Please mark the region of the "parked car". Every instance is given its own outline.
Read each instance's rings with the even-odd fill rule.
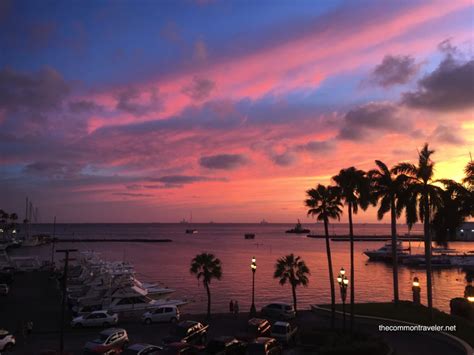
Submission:
[[[118,315],[109,311],[95,311],[88,314],[74,318],[71,323],[71,326],[79,328],[82,327],[89,327],[98,326],[109,327],[118,323]]]
[[[176,343],[171,343],[166,346],[160,354],[161,355],[199,355],[203,354],[204,349],[204,345],[195,345],[183,342],[174,342]]]
[[[8,269],[2,269],[0,272],[0,283],[9,285],[13,283],[14,279],[13,272]]]
[[[146,312],[142,316],[142,321],[146,324],[150,324],[154,322],[167,322],[176,323],[180,318],[180,313],[178,307],[173,305],[167,305],[165,306],[161,306],[151,311]]]
[[[92,312],[102,310],[102,304],[95,304],[97,305],[79,306],[73,306],[72,309],[72,314],[76,317],[86,315]]]
[[[262,337],[255,339],[255,342],[248,344],[246,355],[282,355],[282,348],[274,338]]]
[[[84,354],[105,354],[109,355],[116,354],[120,354],[122,350],[128,347],[129,342],[128,335],[125,329],[117,328],[109,328],[99,333],[99,337],[92,341],[86,343],[84,347]]]
[[[8,295],[9,291],[9,288],[7,284],[0,284],[0,296],[4,296]]]
[[[273,325],[271,329],[271,337],[275,338],[279,342],[282,344],[289,344],[295,341],[297,331],[297,327],[293,325],[288,322],[280,321],[276,321]]]
[[[238,340],[232,336],[220,336],[209,341],[206,348],[206,353],[214,355],[244,355],[246,350],[246,343],[242,341]]]
[[[296,313],[292,305],[284,303],[272,303],[263,307],[261,311],[262,315],[275,319],[279,319],[286,320],[294,319],[296,317]]]
[[[162,354],[163,347],[148,344],[138,343],[140,344],[135,344],[131,345],[125,350],[120,354],[122,355],[158,355]]]
[[[171,335],[163,339],[163,344],[167,345],[168,344],[178,342],[185,342],[191,344],[206,344],[208,326],[196,321],[184,321],[177,324],[172,330]]]
[[[3,352],[7,352],[11,350],[12,350],[16,343],[16,340],[14,336],[6,330],[0,329],[0,351]]]

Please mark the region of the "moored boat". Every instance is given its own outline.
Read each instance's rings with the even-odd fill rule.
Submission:
[[[301,223],[300,222],[299,218],[298,221],[296,225],[293,229],[288,230],[284,233],[302,234],[306,234],[310,233],[310,230],[308,229],[303,228]]]
[[[368,256],[370,260],[375,261],[392,261],[392,243],[388,242],[378,249],[368,250],[364,251],[364,254]],[[397,252],[397,256],[400,260],[404,257],[409,255],[410,248],[404,248],[402,242],[398,241],[396,248]]]
[[[255,237],[255,233],[245,233],[244,235],[245,239],[254,239]]]

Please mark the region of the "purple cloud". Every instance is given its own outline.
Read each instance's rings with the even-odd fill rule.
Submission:
[[[248,162],[247,158],[243,155],[239,154],[217,154],[219,155],[206,156],[200,157],[199,164],[204,167],[210,169],[216,169],[229,170],[234,169],[246,164]]]
[[[194,100],[199,101],[203,100],[209,97],[212,91],[215,87],[215,83],[208,79],[198,77],[194,77],[191,83],[184,87],[183,86],[182,92]]]
[[[417,73],[420,66],[415,63],[415,59],[409,56],[400,56],[386,55],[383,59],[382,63],[376,66],[371,75],[370,82],[386,88],[399,84],[407,84]]]

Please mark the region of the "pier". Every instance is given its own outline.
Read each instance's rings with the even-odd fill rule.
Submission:
[[[173,241],[170,239],[160,239],[138,238],[70,238],[72,239],[66,238],[57,238],[55,241],[56,243],[61,242],[79,242],[84,243],[103,242],[126,243],[132,242],[143,243],[167,243]]]
[[[353,237],[354,241],[362,242],[383,241],[391,241],[391,235],[358,235]],[[403,241],[423,241],[423,236],[419,235],[413,236],[398,236],[396,240]],[[346,236],[334,236],[330,237],[331,241],[338,242],[350,241],[350,237],[345,235]],[[310,234],[306,237],[317,239],[325,239],[326,237],[322,235],[312,235]]]

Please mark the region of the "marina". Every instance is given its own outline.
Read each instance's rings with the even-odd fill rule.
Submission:
[[[229,299],[238,299],[242,308],[250,307],[248,276],[248,258],[255,255],[260,266],[255,280],[260,286],[256,300],[257,306],[262,306],[265,301],[280,301],[291,297],[290,291],[280,286],[273,278],[273,267],[276,259],[290,249],[302,256],[313,270],[326,270],[324,240],[301,237],[289,238],[285,232],[295,224],[248,224],[222,223],[196,224],[200,234],[190,242],[189,236],[183,233],[182,224],[90,224],[56,224],[56,236],[65,242],[46,244],[35,247],[8,248],[7,252],[10,257],[29,257],[38,259],[39,263],[51,261],[53,248],[76,248],[79,252],[95,251],[107,262],[126,262],[133,266],[141,282],[153,284],[158,283],[174,290],[171,298],[191,301],[185,307],[187,313],[200,313],[207,302],[204,287],[197,287],[195,278],[189,274],[189,262],[195,255],[203,250],[210,250],[222,260],[225,278],[212,286],[218,295],[213,300],[213,310],[220,312],[227,310]],[[371,262],[364,253],[367,249],[376,250],[384,246],[384,241],[373,240],[355,244],[356,272],[373,274],[371,279],[361,278],[357,279],[358,290],[357,299],[364,302],[385,300],[391,292],[383,287],[383,280],[390,277],[391,265],[386,262]],[[436,267],[433,275],[434,301],[438,308],[449,311],[449,300],[456,295],[463,295],[468,266],[444,267]],[[304,306],[308,306],[316,300],[328,303],[330,299],[325,273],[312,273],[309,287],[300,289],[299,302]],[[422,263],[407,265],[400,263],[400,284],[410,285],[413,277],[418,276],[423,283]],[[332,242],[334,266],[347,265],[349,242]],[[373,236],[387,234],[389,225],[355,225],[356,234]],[[171,239],[171,243],[108,242],[88,243],[90,239],[112,239],[133,240],[138,235],[145,239]],[[455,242],[449,244],[452,249],[468,254],[474,248],[471,242]],[[38,234],[52,234],[53,224],[31,225],[32,232]],[[423,241],[402,242],[405,248],[411,245],[413,255],[423,255]],[[347,233],[347,224],[334,225],[334,231],[338,236]],[[323,233],[321,224],[305,224],[304,228],[313,229],[315,233]],[[400,289],[401,297],[411,298],[411,287]],[[247,239],[243,236],[251,231],[256,235],[256,239]],[[406,233],[404,226],[399,225],[400,235]],[[68,242],[68,239],[83,239],[83,242]],[[418,225],[412,233],[419,233]],[[55,262],[59,256],[54,255]]]

